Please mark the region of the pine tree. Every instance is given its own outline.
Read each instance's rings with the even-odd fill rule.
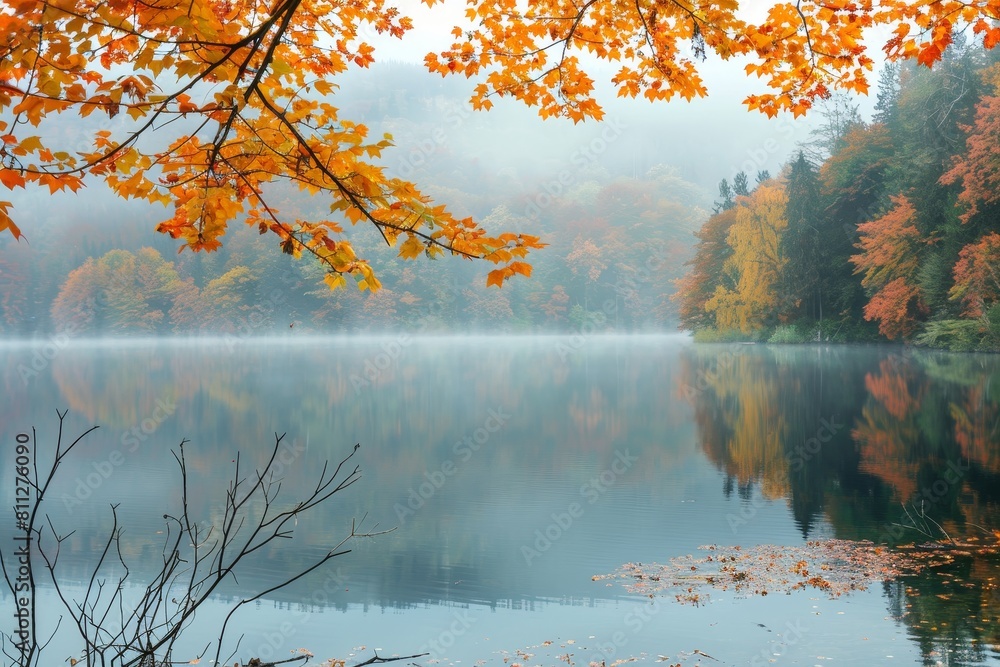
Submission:
[[[724,177],[719,184],[719,200],[714,203],[713,212],[717,214],[723,211],[730,210],[735,204],[735,195],[732,188],[728,182]]]
[[[822,321],[824,315],[821,279],[822,248],[824,244],[822,224],[821,186],[815,169],[801,150],[796,160],[791,164],[786,185],[787,202],[785,212],[788,227],[782,237],[783,254],[787,259],[781,279],[787,313],[806,316]]]
[[[734,176],[733,191],[738,196],[749,196],[750,192],[749,188],[748,177],[746,173],[741,171]]]
[[[886,63],[880,72],[877,91],[877,99],[874,109],[873,122],[890,126],[896,118],[898,108],[900,92],[900,67],[898,63]]]

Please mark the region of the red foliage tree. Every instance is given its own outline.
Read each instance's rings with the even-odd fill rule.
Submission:
[[[886,215],[858,226],[860,241],[856,245],[862,252],[849,258],[856,265],[855,273],[864,273],[862,284],[872,296],[864,309],[865,320],[879,321],[879,332],[891,339],[908,337],[914,330],[920,314],[927,311],[915,282],[915,275],[919,265],[919,251],[924,242],[915,224],[916,211],[905,194],[891,198],[894,206]]]
[[[954,266],[954,277],[955,283],[950,292],[950,299],[961,300],[964,305],[963,315],[974,318],[982,316],[988,305],[1000,300],[1000,234],[991,232],[975,243],[966,245],[959,253],[959,259]]]
[[[995,149],[1000,143],[1000,97],[986,96],[978,103],[976,117],[966,141],[966,152],[957,157],[953,167],[941,177],[940,182],[946,185],[960,182],[963,188],[958,197],[958,202],[964,206],[965,210],[959,217],[966,224],[980,211],[980,206],[993,204],[1000,201],[1000,153]]]

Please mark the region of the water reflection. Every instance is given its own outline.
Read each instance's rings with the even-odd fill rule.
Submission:
[[[620,526],[635,525],[635,536],[650,535],[657,499],[674,494],[667,472],[696,457],[687,406],[671,397],[676,380],[675,348],[649,341],[609,347],[600,356],[561,355],[557,338],[524,342],[447,339],[408,345],[373,377],[364,370],[396,342],[392,338],[365,342],[341,338],[298,346],[237,343],[107,346],[62,353],[29,387],[30,402],[8,404],[4,431],[32,424],[51,429],[55,407],[70,405],[73,427],[99,422],[103,428],[82,448],[84,480],[91,461],[105,461],[114,450],[124,455],[123,470],[78,499],[74,475],[67,481],[73,506],[54,508],[80,529],[66,549],[84,560],[91,546],[86,534],[100,535],[107,500],[125,497],[134,524],[155,525],[172,495],[173,462],[168,450],[187,436],[190,470],[199,477],[193,491],[193,509],[201,520],[211,520],[237,450],[256,458],[270,446],[275,430],[289,431],[289,441],[303,457],[285,471],[288,490],[307,483],[322,458],[336,459],[356,442],[362,443],[364,479],[354,492],[303,531],[298,547],[269,553],[256,574],[262,577],[295,568],[350,525],[350,519],[368,514],[370,524],[400,527],[393,535],[355,545],[359,557],[346,566],[351,584],[336,603],[362,602],[398,608],[442,600],[514,606],[537,600],[614,595],[589,585],[595,565],[585,546],[605,541],[608,517],[624,517]],[[543,557],[527,564],[520,551],[574,501],[586,507],[587,516]],[[642,461],[595,496],[580,492],[625,450]],[[15,389],[17,352],[7,355],[6,386]],[[159,545],[153,537],[130,547],[143,558]],[[614,560],[631,557],[627,540],[613,548]],[[575,567],[572,578],[566,576],[566,559]],[[444,485],[434,481],[449,469]]]
[[[917,640],[928,664],[964,664],[983,660],[998,644],[1000,566],[995,552],[979,553],[974,547],[996,540],[993,531],[1000,528],[1000,417],[998,412],[1000,365],[995,357],[844,348],[741,348],[696,347],[682,353],[682,382],[702,388],[687,393],[693,405],[702,450],[726,474],[725,493],[734,487],[747,499],[756,485],[766,497],[782,497],[790,504],[802,536],[809,538],[819,517],[829,523],[835,536],[893,544],[946,542],[943,548],[954,553],[954,562],[886,587],[889,608]]]
[[[127,498],[121,512],[130,532],[125,554],[140,565],[156,560],[162,513],[174,502],[176,475],[169,449],[187,437],[194,512],[203,521],[213,521],[237,450],[252,460],[269,452],[275,431],[287,432],[293,458],[283,472],[289,492],[311,482],[322,460],[338,459],[359,441],[364,480],[322,514],[303,524],[292,548],[270,549],[250,565],[254,589],[306,564],[345,533],[352,519],[367,514],[369,525],[399,526],[392,534],[360,543],[327,574],[329,594],[314,601],[324,582],[303,581],[276,596],[283,603],[339,608],[411,609],[425,605],[481,605],[490,609],[543,609],[547,605],[587,606],[620,599],[623,591],[590,581],[626,561],[654,561],[695,552],[700,544],[798,543],[821,536],[900,543],[929,540],[908,524],[907,510],[921,510],[957,542],[1000,527],[1000,364],[993,357],[917,353],[900,349],[839,347],[696,346],[672,337],[590,338],[568,353],[563,339],[326,339],[264,343],[234,340],[69,347],[27,382],[20,371],[31,350],[11,346],[0,351],[3,439],[33,425],[51,439],[55,408],[71,408],[71,428],[103,427],[81,447],[78,469],[65,471],[64,493],[50,507],[54,520],[78,529],[62,554],[66,577],[83,577],[108,524],[107,502]],[[918,577],[886,586],[879,604],[908,629],[927,661],[946,654],[955,665],[992,656],[1000,615],[996,558],[970,554]],[[96,467],[117,451],[124,461],[105,479],[91,485]],[[662,622],[676,623],[691,610],[671,608]],[[10,475],[11,459],[0,455],[0,474]],[[614,472],[623,455],[636,463]]]

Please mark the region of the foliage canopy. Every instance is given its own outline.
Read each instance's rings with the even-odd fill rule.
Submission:
[[[378,162],[392,137],[369,138],[367,127],[338,116],[335,75],[372,63],[374,48],[361,37],[367,28],[398,38],[413,27],[411,20],[383,0],[106,0],[6,0],[0,14],[0,181],[7,190],[32,185],[77,192],[87,181],[102,180],[118,195],[173,206],[173,213],[156,227],[196,251],[217,249],[228,224],[237,219],[277,236],[284,253],[312,253],[329,271],[325,282],[336,288],[351,274],[362,290],[380,287],[373,270],[343,236],[342,222],[370,222],[405,259],[449,253],[496,263],[486,282],[497,285],[516,274],[531,275],[526,253],[544,245],[532,234],[490,233],[469,218],[458,218],[420,192],[412,182],[389,175]],[[711,52],[724,59],[746,56],[745,72],[764,80],[766,92],[749,96],[744,103],[771,116],[786,110],[798,116],[836,89],[867,92],[872,60],[862,39],[871,28],[890,25],[894,35],[883,47],[889,59],[913,58],[928,66],[940,59],[956,29],[969,27],[991,48],[1000,38],[995,1],[916,3],[901,0],[770,3],[765,16],[755,23],[735,0],[698,0],[673,3],[543,0],[529,2],[468,0],[465,25],[454,28],[454,45],[425,59],[430,71],[476,78],[472,105],[488,110],[494,97],[512,97],[538,108],[541,117],[602,118],[588,69],[594,58],[621,64],[611,81],[620,96],[665,100],[706,95],[697,64]],[[280,182],[329,198],[329,219],[303,220],[278,210],[269,195]],[[6,200],[0,203],[0,229],[21,236]],[[89,120],[55,124],[66,116]]]

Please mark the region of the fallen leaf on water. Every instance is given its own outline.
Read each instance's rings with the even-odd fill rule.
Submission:
[[[711,600],[703,588],[710,587],[719,590],[731,590],[742,595],[762,595],[811,588],[823,591],[833,598],[859,590],[866,590],[869,585],[918,572],[926,567],[938,565],[941,559],[951,557],[917,552],[904,553],[874,546],[871,542],[843,540],[809,541],[801,547],[761,545],[745,549],[738,547],[702,546],[701,550],[714,552],[701,559],[690,555],[671,559],[667,564],[647,563],[627,563],[613,573],[593,576],[593,580],[619,580],[630,593],[653,597],[657,593],[673,594],[678,602],[697,605]]]

